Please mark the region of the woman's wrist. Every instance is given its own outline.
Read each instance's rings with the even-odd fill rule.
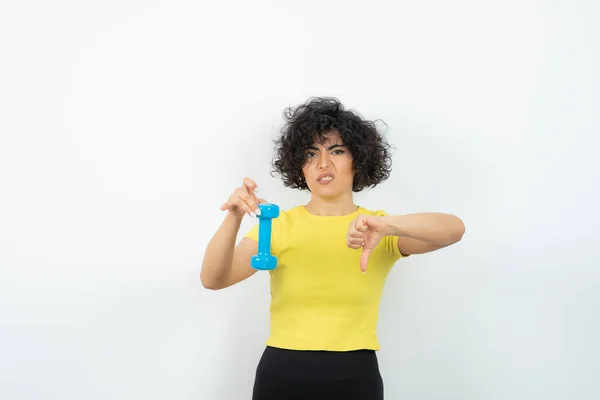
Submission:
[[[406,232],[403,230],[404,224],[403,225],[404,215],[388,215],[382,217],[384,222],[384,228],[383,232],[384,236],[405,236]]]

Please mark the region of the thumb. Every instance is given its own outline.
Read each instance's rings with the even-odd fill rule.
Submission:
[[[268,201],[264,199],[260,198],[257,198],[257,201],[259,204],[264,203],[268,203]]]
[[[369,258],[372,251],[372,249],[363,247],[363,248],[360,260],[360,268],[363,273],[365,273],[367,268]]]
[[[362,215],[360,215],[355,221],[355,229],[360,232],[366,232],[368,228],[367,221],[367,217]]]

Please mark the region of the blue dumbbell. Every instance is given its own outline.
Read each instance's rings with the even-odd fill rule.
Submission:
[[[277,267],[277,258],[271,254],[272,219],[279,217],[279,206],[272,204],[263,203],[258,205],[260,210],[258,233],[258,251],[257,255],[253,256],[251,260],[251,267],[258,270],[271,270]]]

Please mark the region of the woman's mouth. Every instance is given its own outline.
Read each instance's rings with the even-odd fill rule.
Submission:
[[[317,182],[321,184],[329,184],[334,178],[333,174],[322,174],[317,178]]]

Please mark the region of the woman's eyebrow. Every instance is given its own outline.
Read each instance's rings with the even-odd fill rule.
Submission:
[[[327,148],[327,150],[331,150],[338,147],[345,147],[344,145],[340,144],[334,144]],[[313,146],[308,146],[307,149],[317,150],[318,151],[319,149],[317,147]]]

